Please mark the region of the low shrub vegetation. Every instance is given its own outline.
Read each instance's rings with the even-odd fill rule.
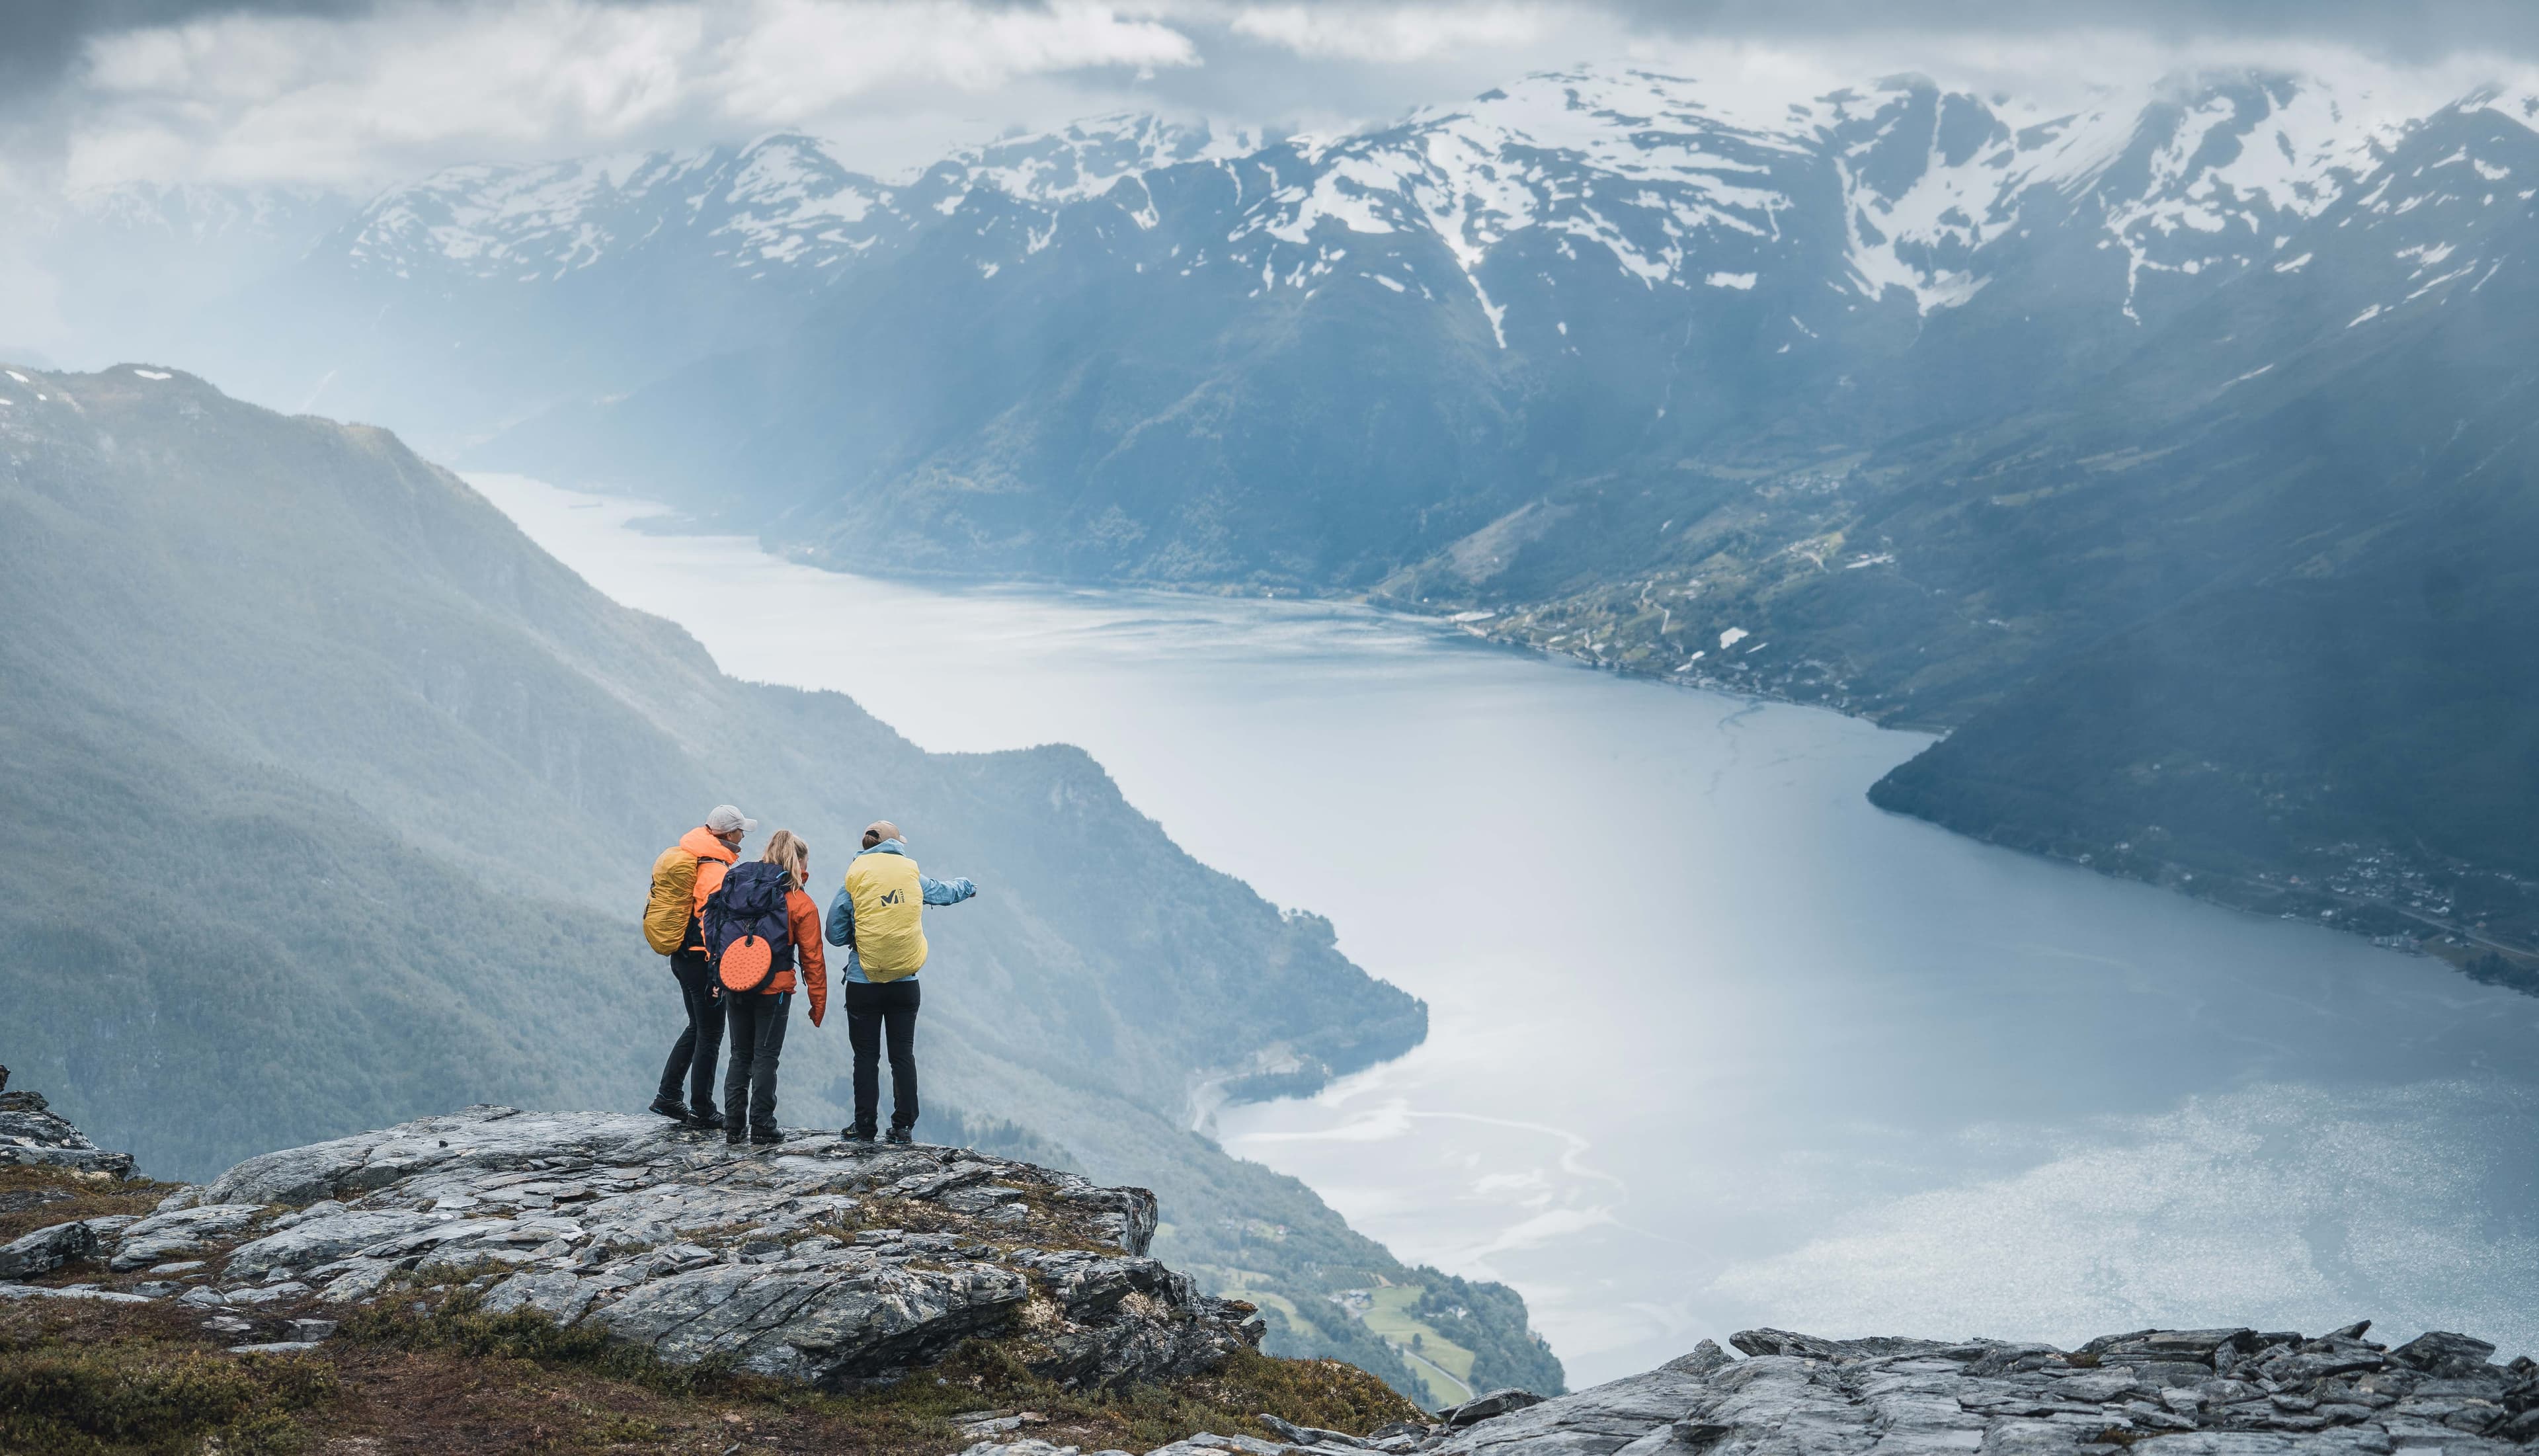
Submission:
[[[0,1166],[0,1243],[8,1242],[36,1229],[73,1220],[116,1214],[146,1215],[178,1185],[142,1179],[119,1180],[101,1174],[82,1174],[54,1168],[31,1166]]]
[[[327,1361],[304,1358],[236,1355],[166,1329],[119,1331],[109,1339],[91,1339],[54,1321],[21,1321],[0,1335],[0,1450],[61,1456],[201,1448],[205,1436],[217,1438],[220,1451],[236,1456],[299,1452],[309,1441],[301,1415],[330,1402],[338,1392],[337,1371]]]
[[[310,1353],[235,1355],[186,1309],[62,1302],[0,1308],[0,1450],[86,1455],[215,1451],[227,1456],[319,1451],[366,1438],[381,1450],[428,1449],[437,1454],[597,1451],[724,1452],[738,1442],[753,1452],[865,1451],[880,1456],[943,1456],[970,1443],[956,1418],[992,1412],[1032,1417],[1018,1432],[1091,1449],[1113,1446],[1143,1450],[1201,1430],[1267,1436],[1258,1415],[1359,1433],[1418,1412],[1367,1371],[1338,1361],[1281,1359],[1245,1352],[1214,1370],[1174,1383],[1113,1390],[1073,1390],[1033,1374],[1005,1342],[977,1340],[893,1384],[848,1393],[820,1392],[712,1364],[666,1365],[645,1351],[524,1311],[492,1315],[467,1293],[438,1299],[395,1296],[349,1315],[337,1337]]]

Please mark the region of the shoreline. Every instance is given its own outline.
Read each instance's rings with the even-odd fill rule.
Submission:
[[[2239,873],[2135,852],[2130,844],[2034,844],[1973,831],[1936,816],[1880,804],[1884,811],[1900,813],[1984,844],[2176,893],[2187,899],[2263,918],[2318,925],[2388,949],[2439,962],[2472,979],[2539,997],[2539,945],[2501,938],[2479,926],[2451,920],[2379,896],[2343,891],[2303,879],[2333,877],[2344,866],[2314,864]],[[1051,577],[872,569],[839,564],[813,552],[779,551],[762,533],[750,533],[771,556],[842,574],[921,586],[1082,591],[1143,591],[1198,598],[1318,602],[1353,606],[1428,630],[1451,631],[1480,644],[1666,686],[1759,703],[1823,710],[1886,729],[1945,738],[1955,725],[1879,715],[1849,702],[1741,684],[1705,671],[1653,672],[1593,650],[1563,648],[1483,625],[1526,612],[1527,607],[1492,609],[1484,615],[1424,609],[1382,597],[1379,592],[1148,581],[1086,582]],[[664,517],[701,528],[709,522],[669,507]],[[2453,867],[2452,874],[2492,873]],[[2434,935],[2411,934],[2420,925]],[[1225,1104],[1258,1100],[1237,1096]]]

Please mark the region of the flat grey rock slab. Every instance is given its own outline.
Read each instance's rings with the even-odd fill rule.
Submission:
[[[343,1259],[419,1232],[444,1230],[461,1221],[452,1215],[389,1209],[345,1210],[300,1222],[233,1249],[224,1266],[231,1278],[258,1276],[276,1267],[302,1269]]]
[[[1710,1346],[1652,1372],[1483,1420],[1460,1431],[1439,1424],[1407,1448],[1426,1452],[1630,1453],[1634,1456],[2389,1456],[2412,1451],[2424,1456],[2530,1456],[2539,1444],[2539,1363],[2493,1364],[2494,1346],[2466,1335],[2434,1333],[2393,1352],[2363,1340],[2359,1326],[2314,1339],[2241,1329],[2143,1331],[2095,1340],[2079,1352],[1994,1341],[1833,1340],[1777,1330],[1744,1331],[1733,1342],[1750,1357],[1739,1360]]]
[[[212,1243],[238,1233],[278,1212],[258,1203],[222,1203],[194,1206],[146,1216],[120,1229],[109,1264],[116,1272],[140,1269],[203,1251]]]
[[[1576,1453],[1580,1456],[1606,1456],[1681,1419],[1709,1388],[1706,1377],[1665,1367],[1566,1396],[1554,1398],[1470,1425],[1427,1449],[1464,1453],[1530,1451]]]
[[[621,1337],[649,1347],[670,1363],[686,1363],[721,1354],[735,1357],[740,1369],[822,1384],[860,1371],[910,1363],[1001,1323],[1021,1306],[1030,1291],[1019,1272],[988,1265],[926,1271],[869,1259],[834,1261],[800,1267],[719,1265],[649,1282],[595,1314],[597,1322]]]
[[[0,1164],[53,1167],[82,1172],[101,1173],[116,1178],[130,1177],[134,1164],[130,1154],[100,1149],[73,1125],[45,1109],[40,1095],[8,1094],[9,1104],[0,1108]]]
[[[92,1300],[114,1303],[145,1304],[153,1302],[149,1297],[137,1294],[92,1288],[14,1284],[0,1284],[0,1298],[11,1299],[48,1298]]]
[[[852,1144],[826,1133],[791,1134],[779,1147],[734,1147],[648,1115],[529,1112],[485,1106],[249,1159],[126,1229],[116,1257],[154,1261],[206,1248],[225,1276],[227,1304],[342,1304],[381,1298],[401,1281],[425,1287],[472,1284],[486,1309],[590,1325],[676,1362],[722,1358],[748,1371],[831,1386],[890,1377],[973,1335],[1008,1335],[1031,1365],[1052,1378],[1107,1384],[1203,1369],[1261,1338],[1258,1316],[1200,1293],[1188,1280],[1143,1255],[1158,1222],[1152,1194],[957,1148]]]
[[[72,1262],[90,1257],[100,1244],[99,1232],[89,1220],[74,1220],[37,1229],[0,1247],[0,1280],[20,1280],[50,1272]]]

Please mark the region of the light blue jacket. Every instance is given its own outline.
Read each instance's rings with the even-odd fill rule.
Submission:
[[[824,933],[831,945],[849,945],[843,979],[856,984],[870,984],[862,973],[858,955],[852,945],[855,918],[852,896],[842,885],[830,904]],[[946,906],[976,895],[976,886],[969,878],[956,878],[948,882],[936,880],[920,872],[919,878],[923,905]],[[889,840],[859,852],[859,856],[872,854],[905,855],[905,841]]]

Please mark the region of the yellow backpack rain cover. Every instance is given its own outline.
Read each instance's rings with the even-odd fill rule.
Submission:
[[[892,982],[918,973],[927,958],[927,943],[922,928],[923,897],[918,864],[902,854],[865,853],[853,860],[844,880],[854,906],[856,954],[865,979],[875,983]]]

